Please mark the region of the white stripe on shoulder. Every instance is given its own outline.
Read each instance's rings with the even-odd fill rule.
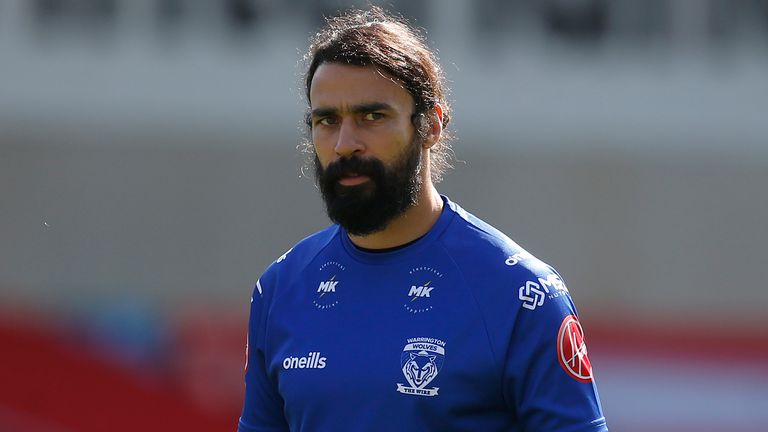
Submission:
[[[260,280],[257,280],[256,285],[257,291],[258,289],[259,294],[263,296],[263,293],[262,288],[260,284]]]

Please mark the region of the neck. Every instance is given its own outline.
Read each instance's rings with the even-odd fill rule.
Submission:
[[[427,233],[439,218],[443,207],[443,202],[432,182],[428,181],[419,193],[417,203],[411,207],[404,213],[390,222],[384,230],[365,236],[350,236],[350,240],[357,246],[367,249],[379,249],[396,247],[417,239]]]

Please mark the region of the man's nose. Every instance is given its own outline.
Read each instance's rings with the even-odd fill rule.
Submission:
[[[337,140],[335,148],[335,153],[340,157],[348,157],[356,153],[363,152],[366,147],[360,139],[356,123],[350,119],[343,119],[340,126],[339,125]]]

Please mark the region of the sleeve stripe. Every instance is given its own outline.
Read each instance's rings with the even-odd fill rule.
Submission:
[[[256,285],[257,291],[258,289],[259,294],[263,296],[263,293],[262,288],[260,284],[260,280],[257,280]]]

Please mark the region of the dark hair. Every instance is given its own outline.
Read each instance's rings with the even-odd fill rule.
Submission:
[[[305,78],[306,101],[311,104],[310,93],[311,83],[317,68],[324,63],[338,63],[359,66],[373,66],[401,82],[414,99],[415,107],[412,121],[420,137],[424,137],[430,127],[424,115],[440,103],[443,113],[442,126],[445,130],[451,118],[451,114],[443,73],[435,55],[427,46],[423,36],[402,18],[389,14],[375,6],[367,10],[351,10],[342,15],[327,19],[326,26],[311,38],[308,52],[304,58],[308,66]],[[440,141],[430,148],[431,172],[433,182],[439,182],[445,170],[450,168],[450,133],[445,131]]]

